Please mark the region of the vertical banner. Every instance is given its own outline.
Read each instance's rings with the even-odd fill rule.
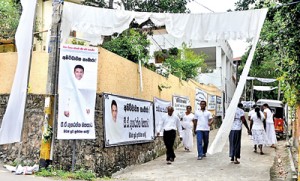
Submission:
[[[210,110],[215,111],[216,109],[216,96],[214,95],[209,95],[208,93],[208,103],[207,110]]]
[[[173,105],[174,109],[174,110],[173,114],[176,115],[180,118],[182,118],[184,114],[186,111],[186,106],[190,105],[190,101],[188,97],[184,96],[179,96],[173,95],[172,100]]]
[[[199,112],[200,108],[200,102],[204,100],[205,101],[207,101],[207,93],[204,91],[198,88],[196,88],[195,103],[195,107],[194,111],[196,112],[198,110]]]
[[[223,114],[223,113],[222,98],[218,96],[216,96],[216,116],[222,116]]]
[[[17,51],[18,55],[18,61],[11,91],[9,99],[3,118],[1,122],[0,135],[0,145],[5,144],[17,142],[21,142],[21,136],[22,132],[24,115],[25,105],[27,93],[27,85],[30,63],[30,58],[32,50],[32,40],[35,15],[36,6],[37,0],[21,0],[22,8],[22,12],[16,34],[15,33]],[[6,1],[1,1],[0,3],[6,3]],[[3,84],[1,81],[0,86]]]
[[[60,51],[59,78],[59,96],[58,119],[58,124],[57,139],[95,139],[95,131],[94,116],[96,95],[97,83],[98,50],[98,48],[92,47],[87,47],[76,45],[70,45],[62,44]]]
[[[155,125],[155,132],[156,134],[156,129],[159,123],[159,122],[166,113],[167,115],[167,107],[172,105],[171,101],[167,101],[154,97],[154,109]],[[163,131],[161,131],[160,134],[160,136],[163,136]]]
[[[153,109],[153,105],[150,101],[134,99],[115,95],[108,94],[104,94],[104,117],[105,139],[105,146],[107,147],[119,145],[123,145],[140,143],[154,141],[154,130]]]

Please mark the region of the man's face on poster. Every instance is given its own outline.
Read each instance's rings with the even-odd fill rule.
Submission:
[[[84,72],[84,70],[80,68],[76,68],[74,71],[75,78],[78,80],[81,80],[83,76]]]
[[[117,114],[118,110],[117,112],[117,106],[116,105],[112,105],[111,109],[112,113],[112,117],[113,121],[115,121],[116,123],[117,118]]]

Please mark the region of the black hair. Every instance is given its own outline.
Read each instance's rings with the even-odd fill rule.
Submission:
[[[185,107],[188,108],[192,109],[192,106],[188,105],[188,106]]]
[[[261,119],[260,108],[258,107],[256,107],[255,110],[256,113],[258,118]]]
[[[238,103],[238,107],[241,108],[243,108],[243,104],[242,103]]]
[[[206,105],[207,105],[206,101],[202,100],[201,102],[200,100],[200,105],[203,101],[205,104]]]
[[[111,107],[111,109],[114,104],[117,108],[117,104],[115,100],[112,100]]]
[[[78,68],[83,70],[84,73],[84,68],[82,65],[76,65],[74,68],[74,73],[77,68]]]
[[[252,108],[256,108],[257,106],[255,103],[252,107]]]
[[[263,106],[269,108],[270,109],[269,105],[266,103],[264,104],[263,105]]]

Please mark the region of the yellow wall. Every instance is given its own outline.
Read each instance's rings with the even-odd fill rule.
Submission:
[[[168,79],[152,71],[142,67],[143,81],[143,92],[140,91],[140,87],[138,69],[138,65],[104,49],[100,48],[99,51],[98,78],[97,93],[105,92],[152,101],[154,96],[162,99],[172,101],[172,95],[189,96],[192,106],[194,106],[195,92],[196,87],[206,91],[209,94],[221,96],[221,92],[214,86],[210,86],[202,85],[193,81],[180,81],[177,77],[170,75]],[[33,55],[32,66],[30,78],[30,93],[39,94],[45,94],[46,90],[48,57],[48,53],[38,52],[34,52]],[[0,94],[9,93],[12,85],[17,59],[17,53],[0,53],[0,69],[5,72],[0,75],[0,80],[1,84],[0,89]],[[159,91],[158,86],[163,84],[171,87],[167,89],[165,88],[161,91]]]
[[[38,52],[34,52],[33,55],[32,64],[31,66],[29,88],[29,93],[41,94],[45,94],[46,90],[47,75],[48,69],[48,54],[46,53]],[[8,53],[0,53],[0,67],[2,71],[0,75],[0,94],[5,94],[10,93],[13,81],[17,63],[17,53],[15,52],[12,52]]]

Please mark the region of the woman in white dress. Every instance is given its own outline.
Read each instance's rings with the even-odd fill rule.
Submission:
[[[265,117],[264,118],[264,114],[260,111],[259,107],[256,107],[255,110],[255,112],[251,114],[250,127],[250,129],[252,133],[252,138],[254,146],[254,151],[256,154],[257,150],[257,144],[260,150],[260,154],[262,155],[264,154],[262,150],[263,145],[267,144],[267,137],[266,133],[264,129],[263,121]]]
[[[263,104],[264,114],[266,121],[266,132],[268,140],[268,141],[267,145],[270,146],[270,144],[272,148],[276,148],[275,145],[277,142],[276,134],[275,129],[273,118],[273,113],[272,113],[268,104]]]
[[[182,122],[181,121],[182,126],[184,129],[182,133],[183,145],[186,151],[190,151],[193,147],[193,121],[194,115],[192,112],[191,114],[192,108],[191,106],[188,106],[187,105],[185,114],[184,114]]]

